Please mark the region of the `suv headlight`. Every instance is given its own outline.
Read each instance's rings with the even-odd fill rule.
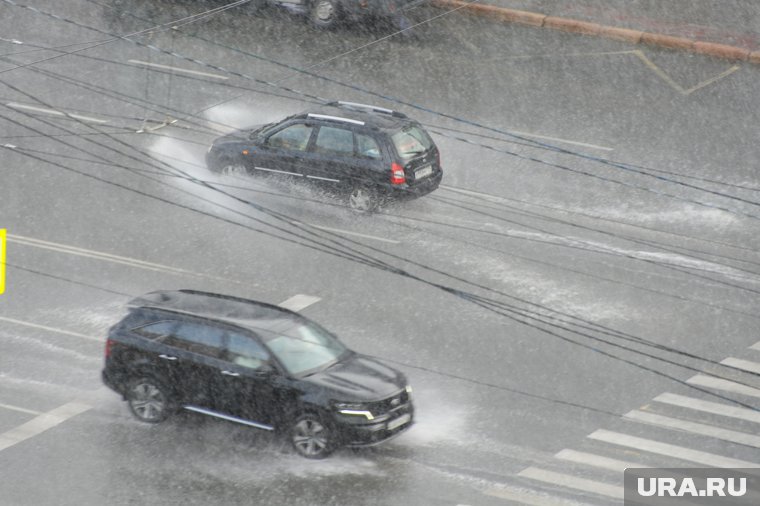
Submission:
[[[333,406],[339,413],[344,415],[363,416],[368,420],[374,420],[374,416],[365,404],[359,403],[333,402]]]

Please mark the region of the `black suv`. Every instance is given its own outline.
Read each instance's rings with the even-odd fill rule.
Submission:
[[[348,196],[348,203],[355,210],[364,212],[373,210],[380,202],[390,198],[417,197],[433,191],[439,186],[442,176],[439,150],[422,126],[401,113],[380,107],[348,102],[334,102],[286,118],[280,122],[240,130],[217,139],[209,149],[206,157],[207,165],[213,171],[227,173],[264,174],[281,178],[306,181],[335,189]]]
[[[408,429],[413,421],[411,390],[404,375],[372,358],[349,350],[332,334],[317,324],[296,313],[273,305],[235,297],[188,290],[152,292],[129,302],[129,314],[110,329],[105,351],[104,382],[126,400],[133,414],[143,422],[158,423],[179,408],[262,429],[286,434],[299,454],[309,458],[323,458],[339,446],[369,446],[383,442]]]

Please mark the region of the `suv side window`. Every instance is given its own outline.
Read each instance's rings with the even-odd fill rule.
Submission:
[[[356,141],[357,153],[360,158],[381,159],[382,157],[379,146],[375,139],[367,135],[356,133],[355,135]]]
[[[253,369],[257,369],[263,366],[269,359],[269,355],[265,348],[252,338],[248,336],[232,332],[228,332],[227,359],[237,365]]]
[[[180,322],[172,320],[166,320],[149,324],[132,329],[132,331],[151,340],[160,340],[173,334],[176,328],[179,326]]]
[[[320,153],[349,157],[353,157],[354,149],[354,143],[352,131],[344,129],[325,126],[319,128],[315,145],[315,152]]]
[[[195,353],[213,357],[221,357],[223,330],[218,328],[207,326],[192,322],[181,322],[176,329],[172,332],[172,336],[170,345],[182,349]]]
[[[271,147],[294,150],[305,151],[312,133],[313,127],[305,124],[296,124],[285,128],[274,134],[269,137],[266,142]]]

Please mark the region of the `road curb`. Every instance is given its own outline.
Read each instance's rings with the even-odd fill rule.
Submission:
[[[674,50],[681,50],[723,59],[760,64],[760,51],[752,51],[741,47],[642,31],[605,25],[569,18],[550,16],[539,13],[512,9],[486,4],[469,2],[462,0],[433,0],[432,4],[438,8],[456,9],[504,22],[520,24],[591,36],[597,36],[637,44],[644,44]]]

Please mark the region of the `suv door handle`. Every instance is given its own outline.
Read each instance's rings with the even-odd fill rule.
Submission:
[[[229,376],[236,377],[240,376],[240,374],[236,372],[226,371],[228,370],[223,370],[222,369],[221,374]]]
[[[177,360],[177,357],[164,354],[160,354],[159,357],[166,360],[175,361]]]

